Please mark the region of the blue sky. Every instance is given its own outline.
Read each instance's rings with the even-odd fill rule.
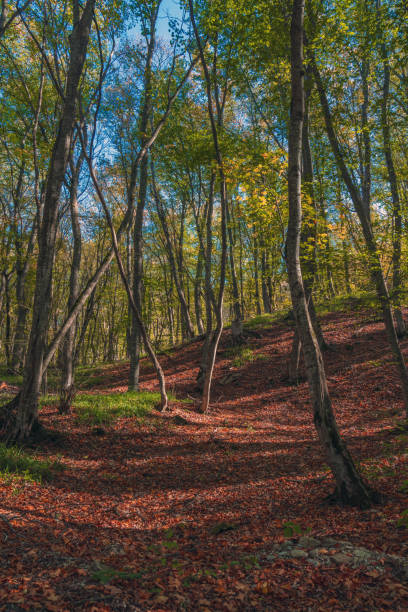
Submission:
[[[182,14],[178,0],[162,0],[159,13],[159,17],[157,31],[158,35],[163,38],[169,38],[168,23],[168,16],[173,17],[178,17]]]

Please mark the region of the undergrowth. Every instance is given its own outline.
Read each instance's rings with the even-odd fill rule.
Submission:
[[[244,345],[240,345],[231,348],[226,351],[226,356],[232,359],[232,363],[233,367],[240,367],[247,364],[257,360],[262,360],[267,359],[267,355],[260,353],[256,353],[249,347]]]
[[[62,467],[60,463],[56,461],[40,460],[25,450],[15,446],[8,447],[0,442],[0,478],[7,479],[11,477],[17,477],[27,481],[38,482],[52,479],[56,471],[59,471]]]
[[[107,394],[81,394],[76,396],[73,404],[78,422],[82,424],[97,425],[106,425],[110,424],[120,417],[134,417],[141,419],[148,415],[153,408],[160,402],[160,396],[158,393],[129,391],[127,392],[118,392]]]

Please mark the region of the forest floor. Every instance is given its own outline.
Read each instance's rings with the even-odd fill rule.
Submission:
[[[3,477],[0,493],[0,610],[188,611],[289,610],[315,611],[358,610],[408,610],[408,520],[403,517],[408,505],[408,434],[397,426],[404,421],[398,380],[381,322],[372,310],[355,313],[336,313],[323,316],[323,330],[333,349],[324,353],[330,389],[340,429],[365,478],[386,497],[384,503],[366,511],[328,504],[326,498],[335,488],[313,426],[307,384],[288,385],[287,364],[293,330],[283,322],[259,326],[259,338],[250,337],[244,350],[229,352],[229,331],[224,334],[216,367],[211,408],[206,416],[199,413],[195,382],[201,345],[198,341],[160,356],[173,397],[170,412],[163,415],[154,409],[142,418],[122,417],[100,427],[78,420],[75,414],[61,417],[50,398],[40,414],[45,427],[60,434],[32,450],[38,459],[56,462],[60,467],[51,480],[36,481],[25,477]],[[126,390],[127,364],[115,364],[95,372],[91,390],[94,395]],[[142,389],[157,390],[153,371],[147,363],[142,369]],[[401,343],[408,358],[408,339]]]

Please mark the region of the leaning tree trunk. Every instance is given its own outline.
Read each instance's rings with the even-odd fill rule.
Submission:
[[[141,162],[140,171],[139,194],[136,209],[136,213],[133,231],[133,276],[132,291],[133,299],[139,311],[142,312],[143,258],[142,238],[143,220],[147,191],[147,181],[148,159],[147,154]],[[130,354],[130,368],[128,386],[128,390],[139,390],[140,358],[140,353],[142,342],[141,331],[134,310],[129,303],[131,325],[128,349]]]
[[[146,153],[140,164],[140,173],[139,188],[133,232],[133,268],[132,291],[133,300],[139,312],[142,312],[143,259],[143,230],[144,212],[146,204],[148,177],[148,157]],[[143,102],[141,106],[139,120],[139,130],[142,149],[147,145],[147,130],[152,108],[152,64],[156,43],[156,26],[160,2],[160,0],[153,9],[150,18],[150,36],[147,48],[146,62],[144,68],[143,91]],[[131,322],[128,347],[130,359],[130,368],[128,384],[128,390],[139,390],[140,361],[140,352],[142,344],[142,334],[135,311],[129,301],[129,317]],[[128,207],[132,206],[135,198],[137,170],[138,164],[137,159],[132,164],[128,198]]]
[[[196,380],[198,390],[203,391],[205,382],[209,358],[209,354],[212,335],[213,321],[213,306],[211,296],[212,287],[211,286],[212,264],[212,226],[213,220],[214,192],[215,174],[213,170],[211,174],[208,199],[206,225],[205,267],[205,288],[204,295],[205,299],[206,323],[205,336],[201,354],[200,365]]]
[[[82,239],[79,214],[79,208],[77,196],[80,172],[83,161],[83,154],[81,154],[76,164],[71,161],[71,173],[70,198],[69,202],[70,206],[71,222],[73,238],[73,248],[70,277],[69,292],[67,307],[69,312],[75,303],[79,295],[80,287],[80,272],[82,249]],[[59,409],[60,413],[68,413],[71,409],[71,405],[74,393],[74,364],[76,327],[76,320],[67,333],[62,348],[61,354],[62,370]]]
[[[370,196],[366,180],[362,197],[345,162],[343,153],[333,125],[332,116],[323,82],[315,60],[311,51],[313,70],[330,144],[343,180],[348,190],[356,212],[359,218],[368,254],[368,263],[372,279],[375,286],[379,302],[382,310],[384,323],[388,339],[398,370],[400,378],[405,409],[408,416],[408,373],[399,343],[394,324],[391,302],[383,272],[380,258],[370,218]]]
[[[392,198],[394,229],[393,242],[392,265],[393,269],[392,278],[392,288],[394,308],[394,316],[396,324],[396,332],[399,337],[403,337],[406,332],[406,328],[401,309],[401,248],[402,226],[401,204],[399,194],[397,180],[391,146],[391,138],[388,111],[388,105],[390,82],[390,68],[385,43],[382,46],[382,56],[384,73],[383,88],[383,94],[381,102],[381,113],[384,154],[386,162],[388,178]]]
[[[234,318],[231,325],[232,342],[235,346],[244,343],[245,339],[243,333],[243,319],[242,310],[239,293],[234,251],[234,240],[231,216],[228,204],[227,202],[227,219],[229,259],[230,267],[232,289]]]
[[[203,260],[204,258],[202,250],[200,245],[198,256],[197,259],[196,272],[194,282],[194,295],[195,313],[196,323],[199,335],[204,334],[204,326],[202,318],[202,309],[201,296],[202,292],[201,288],[202,284]]]
[[[302,161],[303,165],[302,180],[302,189],[307,197],[307,206],[303,206],[302,223],[300,241],[300,257],[303,281],[310,319],[321,350],[327,349],[327,345],[322,332],[321,326],[316,313],[312,292],[316,274],[316,221],[317,215],[313,180],[314,180],[312,159],[309,136],[309,114],[308,110],[310,91],[309,85],[305,101],[305,107],[302,131]],[[299,377],[299,370],[301,351],[301,344],[299,335],[295,329],[289,363],[289,382],[297,384]]]
[[[73,4],[74,23],[70,38],[70,49],[67,76],[61,115],[55,140],[52,150],[48,172],[41,225],[39,229],[39,249],[37,261],[37,270],[31,329],[21,392],[9,405],[3,408],[4,412],[2,419],[4,427],[3,435],[7,442],[20,442],[28,438],[33,428],[38,422],[38,402],[43,372],[43,361],[46,345],[51,303],[53,270],[55,253],[55,246],[58,224],[58,213],[60,194],[67,167],[76,115],[76,105],[79,85],[85,61],[93,16],[95,0],[88,0],[79,18],[79,3],[75,0]]]
[[[154,199],[155,197],[156,208],[161,226],[163,230],[170,269],[174,282],[179,300],[183,335],[190,339],[194,337],[194,327],[191,318],[189,308],[185,294],[182,278],[178,269],[172,241],[170,234],[165,211],[162,203],[160,194],[155,182],[153,168],[152,166],[152,180]]]
[[[220,186],[221,220],[221,251],[220,274],[218,296],[216,301],[215,314],[217,323],[215,329],[208,342],[208,349],[202,398],[201,409],[204,414],[208,410],[210,399],[210,395],[213,373],[217,351],[223,328],[223,301],[226,277],[227,255],[227,197],[226,180],[224,172],[223,156],[221,151],[216,120],[214,114],[213,98],[211,88],[211,77],[205,56],[203,46],[200,35],[197,28],[192,0],[188,0],[190,18],[198,48],[202,68],[204,73],[207,99],[207,106],[218,171]],[[218,119],[218,124],[220,127],[221,119],[220,110],[219,112]],[[216,94],[217,108],[220,108],[219,101]],[[208,258],[210,253],[206,253]]]
[[[15,246],[16,254],[16,288],[17,310],[17,316],[11,360],[11,367],[13,371],[20,371],[24,363],[24,357],[27,346],[27,335],[26,324],[29,307],[27,303],[27,288],[26,283],[30,265],[36,237],[36,223],[34,219],[26,251],[24,254],[21,233],[16,226],[15,230],[16,234]],[[15,216],[21,218],[22,207],[23,177],[24,175],[25,163],[21,167],[16,190],[15,201]]]
[[[288,178],[289,216],[286,246],[286,255],[290,289],[295,319],[302,346],[312,402],[316,429],[336,481],[337,495],[342,502],[369,508],[371,502],[371,493],[360,477],[345,444],[340,436],[334,416],[328,391],[323,360],[309,315],[300,262],[301,204],[301,167],[302,129],[304,109],[303,56],[303,32],[304,0],[294,0],[291,27],[291,105],[289,135],[289,161]]]

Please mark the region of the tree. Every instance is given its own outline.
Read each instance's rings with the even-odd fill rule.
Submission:
[[[291,296],[297,329],[302,345],[313,409],[314,422],[321,443],[324,449],[336,483],[336,495],[344,503],[366,507],[371,506],[372,494],[359,475],[345,444],[340,436],[334,416],[328,390],[322,356],[310,317],[300,263],[301,201],[301,174],[302,132],[304,117],[304,79],[303,44],[304,0],[294,0],[291,24],[291,104],[289,134],[289,161],[288,174],[289,218],[286,245],[286,256]]]

